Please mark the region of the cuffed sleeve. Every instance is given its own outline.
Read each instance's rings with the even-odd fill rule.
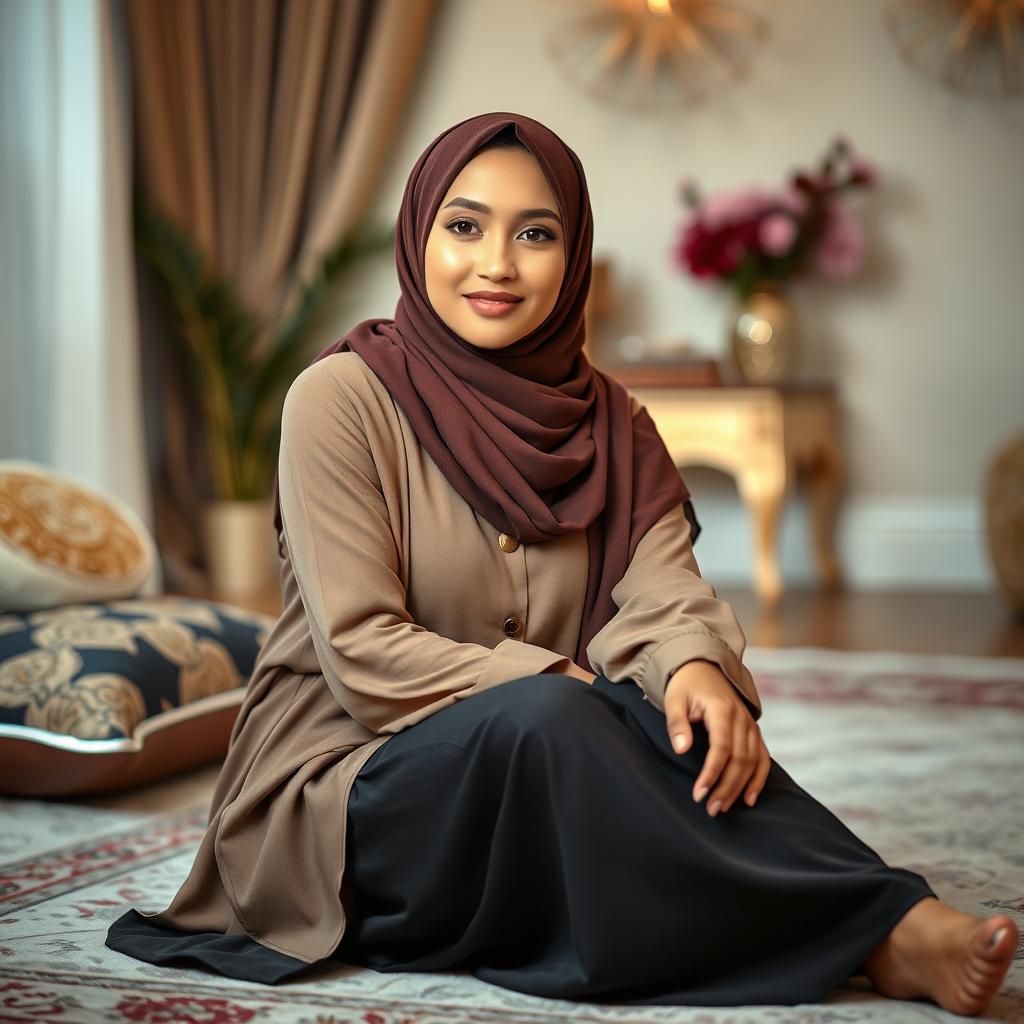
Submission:
[[[416,624],[407,610],[398,550],[378,470],[362,422],[359,396],[344,378],[331,372],[330,357],[305,369],[290,386],[283,406],[279,471],[279,488],[283,527],[296,580],[320,666],[331,693],[350,716],[375,734],[394,734],[465,697],[524,675],[564,671],[572,660],[535,645],[507,638],[492,649],[475,643],[460,643]]]
[[[567,674],[574,664],[571,658],[563,656],[539,646],[509,638],[498,644],[491,652],[491,656],[479,675],[478,686],[481,690],[523,676],[544,673]]]
[[[643,536],[623,577],[611,593],[618,611],[587,645],[587,656],[593,669],[615,682],[631,679],[639,685],[650,702],[663,712],[666,684],[677,669],[693,659],[715,663],[736,688],[756,721],[763,711],[752,676],[741,661],[747,642],[731,605],[718,599],[713,586],[702,578],[692,550],[689,523],[680,504],[669,511]]]

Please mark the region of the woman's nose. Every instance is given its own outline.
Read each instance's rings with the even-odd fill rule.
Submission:
[[[508,241],[496,233],[492,233],[490,237],[485,240],[479,251],[478,273],[489,278],[500,277],[514,277],[516,272]]]

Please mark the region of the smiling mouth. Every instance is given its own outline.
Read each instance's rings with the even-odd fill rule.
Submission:
[[[481,315],[493,317],[506,315],[513,310],[520,304],[521,300],[512,301],[508,300],[498,300],[469,295],[465,297],[473,309]]]

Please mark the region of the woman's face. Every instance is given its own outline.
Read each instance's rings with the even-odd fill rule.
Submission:
[[[464,166],[441,202],[426,242],[425,269],[427,296],[437,314],[452,331],[477,348],[502,349],[528,334],[543,322],[555,305],[565,271],[565,243],[558,205],[537,161],[529,152],[516,148],[495,148],[478,154]],[[506,293],[519,301],[507,303],[474,301],[466,297],[479,292]]]

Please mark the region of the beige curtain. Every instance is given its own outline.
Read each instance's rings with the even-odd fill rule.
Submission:
[[[275,317],[291,302],[304,278],[341,234],[363,219],[420,60],[435,6],[434,0],[126,0],[124,11],[134,76],[136,189],[193,235],[216,270],[236,282],[242,301],[265,316]],[[205,586],[201,530],[203,446],[198,435],[198,409],[170,328],[142,276],[142,341],[155,501],[155,528],[169,589],[200,593]]]

